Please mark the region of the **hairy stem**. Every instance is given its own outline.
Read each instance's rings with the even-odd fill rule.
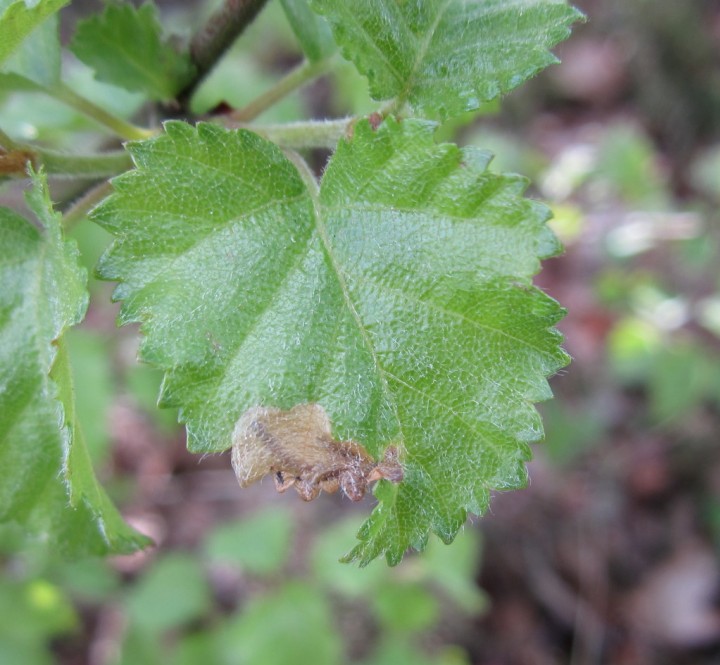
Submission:
[[[249,122],[289,94],[315,78],[327,72],[331,66],[331,59],[326,59],[315,62],[305,61],[282,78],[271,88],[244,107],[230,114],[231,119],[238,122]]]
[[[103,153],[82,155],[66,153],[11,139],[4,131],[0,130],[0,173],[13,177],[26,177],[27,162],[30,161],[36,169],[44,167],[46,172],[57,177],[94,179],[111,177],[132,168],[131,156],[124,150],[120,150]]]
[[[138,127],[110,113],[61,83],[61,84],[44,90],[49,94],[106,127],[122,138],[128,140],[141,140],[146,139],[154,135],[154,131]]]
[[[93,187],[88,190],[66,210],[63,216],[63,227],[66,232],[87,216],[92,209],[112,192],[112,185],[106,180]]]
[[[32,146],[27,148],[33,150],[37,163],[43,165],[47,173],[57,176],[72,178],[86,178],[91,179],[111,177],[130,169],[132,165],[130,154],[123,150],[87,155],[74,155]]]
[[[184,106],[191,97],[194,91],[237,38],[253,20],[268,0],[224,0],[220,8],[210,17],[208,21],[194,36],[190,45],[190,56],[196,68],[196,74],[192,81],[178,94],[178,99]]]
[[[346,135],[350,126],[355,119],[351,117],[337,120],[319,121],[302,121],[284,124],[259,125],[242,123],[227,123],[227,126],[232,127],[246,128],[283,147],[291,149],[318,148],[334,149],[341,138]]]

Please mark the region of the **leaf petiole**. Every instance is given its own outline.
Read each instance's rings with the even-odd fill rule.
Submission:
[[[37,158],[37,162],[45,167],[46,172],[51,175],[69,178],[86,178],[90,179],[111,177],[132,168],[132,160],[129,154],[124,150],[119,150],[95,154],[81,155],[71,154],[40,148],[36,146],[27,147],[34,152]]]
[[[154,136],[156,131],[139,127],[120,118],[110,113],[86,98],[78,94],[66,85],[61,83],[51,88],[42,88],[46,93],[94,120],[112,131],[121,138],[128,140],[143,140]]]
[[[304,61],[282,78],[272,87],[244,107],[235,111],[229,115],[230,119],[237,122],[249,122],[253,120],[286,96],[316,78],[328,72],[334,64],[334,57],[324,59],[314,62]]]

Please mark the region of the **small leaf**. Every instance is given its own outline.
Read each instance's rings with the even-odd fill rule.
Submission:
[[[341,662],[342,647],[337,631],[333,630],[330,612],[326,598],[316,587],[297,582],[291,582],[281,587],[276,593],[255,599],[233,620],[223,627],[218,638],[221,662],[251,665],[335,665]]]
[[[7,75],[16,75],[45,88],[49,88],[59,83],[61,66],[61,52],[58,25],[58,14],[53,14],[46,19],[26,37],[22,43],[2,65],[3,72]]]
[[[436,598],[419,583],[389,583],[379,588],[372,599],[373,608],[382,626],[389,630],[400,632],[416,632],[428,629],[436,622],[439,614],[439,607]]]
[[[465,520],[467,511],[483,513],[491,490],[524,486],[530,442],[542,437],[541,420],[531,403],[551,397],[546,378],[568,361],[553,326],[563,313],[558,304],[531,285],[540,260],[558,251],[558,243],[546,226],[547,208],[521,197],[526,184],[522,177],[489,173],[487,152],[433,142],[434,125],[420,120],[388,121],[376,128],[364,120],[355,126],[353,139],[341,142],[326,171],[318,194],[275,145],[246,130],[228,131],[210,124],[166,123],[166,135],[128,146],[138,168],[114,180],[116,192],[97,209],[94,217],[118,238],[99,264],[103,277],[122,281],[114,295],[123,301],[120,322],[143,321],[142,358],[166,370],[160,403],[180,407],[180,419],[187,424],[189,449],[200,453],[227,449],[236,423],[251,406],[286,408],[316,401],[329,414],[336,440],[360,442],[377,461],[391,444],[398,448],[406,477],[397,485],[380,480],[374,493],[381,502],[360,533],[361,543],[351,556],[365,563],[384,552],[396,564],[408,547],[423,548],[431,529],[449,543]]]
[[[189,555],[173,554],[159,560],[131,591],[126,603],[129,614],[135,626],[144,632],[153,633],[177,627],[202,616],[210,606],[210,590],[198,561]]]
[[[72,368],[72,374],[78,420],[82,423],[83,434],[90,458],[94,464],[103,460],[110,444],[110,435],[108,429],[108,416],[113,396],[112,354],[107,339],[99,333],[73,329],[68,334],[66,339]]]
[[[460,0],[425,0],[421,2],[399,2],[395,0],[311,0],[311,6],[327,18],[344,55],[368,78],[372,96],[378,100],[396,99],[409,102],[416,113],[428,117],[443,119],[480,108],[482,104],[507,92],[557,60],[548,49],[569,36],[569,26],[583,16],[563,0],[478,0],[471,2]]]
[[[310,560],[313,574],[322,585],[328,587],[339,594],[355,599],[362,596],[372,596],[376,589],[388,582],[390,573],[388,568],[377,561],[361,570],[352,566],[336,566],[338,560],[361,526],[362,518],[357,515],[336,522],[323,532],[316,535],[313,541]]]
[[[148,542],[124,523],[95,479],[75,416],[73,389],[64,334],[68,328],[82,320],[87,305],[86,274],[79,268],[76,245],[63,239],[59,217],[52,210],[45,182],[41,176],[33,175],[33,188],[27,195],[28,204],[45,229],[42,233],[20,216],[4,208],[0,209],[0,282],[4,286],[0,292],[0,457],[5,472],[0,479],[0,521],[12,520],[23,524],[41,539],[50,541],[56,551],[69,556],[86,553],[131,552]]]
[[[48,18],[69,2],[69,0],[42,0],[31,2],[24,0],[0,0],[0,66],[4,63],[20,46],[27,37]]]
[[[488,599],[477,585],[475,579],[479,571],[480,545],[479,531],[475,529],[464,529],[455,540],[452,548],[445,547],[434,538],[430,541],[427,549],[420,562],[423,578],[440,589],[464,611],[470,614],[478,614],[488,606]]]
[[[307,0],[281,0],[282,7],[307,59],[312,62],[319,61],[332,55],[337,49],[331,30],[325,19],[312,12],[308,5]]]
[[[187,55],[179,53],[168,40],[163,40],[162,30],[155,6],[148,2],[137,9],[129,4],[108,4],[102,14],[91,17],[79,23],[70,48],[77,57],[95,70],[97,79],[133,91],[141,91],[154,100],[170,100],[186,84],[193,74],[193,68]]]
[[[284,511],[273,510],[260,513],[232,524],[222,525],[211,532],[205,546],[206,555],[214,561],[238,565],[251,573],[265,575],[276,573],[284,564],[287,559],[290,549],[292,533],[292,524],[290,516]]]

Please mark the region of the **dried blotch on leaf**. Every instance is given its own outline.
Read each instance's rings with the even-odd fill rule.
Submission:
[[[233,436],[232,464],[241,487],[245,487],[268,474],[272,474],[278,491],[283,492],[293,486],[304,501],[311,501],[322,491],[331,493],[341,489],[353,502],[362,499],[369,484],[382,478],[398,483],[404,478],[395,447],[388,447],[382,462],[376,462],[361,445],[353,441],[337,441],[332,438],[331,424],[327,414],[320,404],[310,403],[298,405],[287,411],[265,407],[254,407],[245,412],[236,425]]]

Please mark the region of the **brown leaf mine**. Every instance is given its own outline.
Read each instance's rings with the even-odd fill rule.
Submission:
[[[323,407],[317,403],[299,404],[288,411],[267,407],[252,407],[237,422],[233,435],[232,464],[241,487],[246,487],[266,475],[272,474],[278,491],[283,492],[293,486],[304,501],[311,501],[322,491],[331,493],[341,489],[353,501],[361,501],[369,484],[382,478],[398,483],[403,480],[403,470],[397,458],[397,449],[391,446],[387,449],[381,462],[377,463],[360,444],[353,441],[336,441],[332,437],[330,420]]]

